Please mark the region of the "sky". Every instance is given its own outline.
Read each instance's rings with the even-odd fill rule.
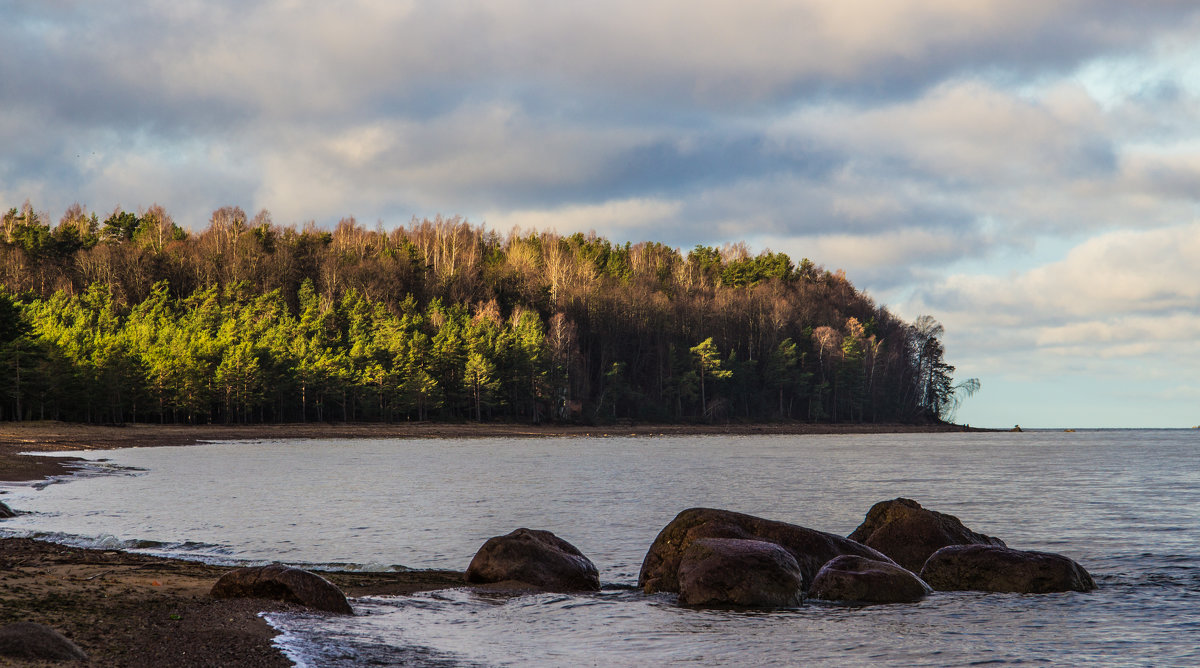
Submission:
[[[990,427],[1191,427],[1200,421],[1200,4],[1180,0],[740,0],[545,0],[228,0],[4,0],[0,13],[0,206],[30,203],[56,220],[75,201],[101,214],[162,204],[184,228],[204,229],[213,210],[226,205],[269,211],[275,223],[331,225],[344,216],[387,228],[444,213],[498,230],[594,231],[615,241],[656,240],[682,249],[740,241],[838,270],[901,318],[930,314],[944,324],[946,355],[960,379],[979,378],[981,391],[963,403],[957,421]]]

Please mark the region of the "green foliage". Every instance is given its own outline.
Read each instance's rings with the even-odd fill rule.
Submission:
[[[771,279],[782,280],[790,280],[793,276],[793,267],[790,259],[786,254],[766,252],[757,256],[734,260],[726,263],[721,272],[721,281],[723,285],[734,287],[752,286]]]
[[[101,230],[101,235],[106,241],[117,242],[125,242],[132,241],[136,233],[142,226],[142,220],[132,213],[117,210],[104,221]]]
[[[713,339],[709,337],[689,350],[695,363],[695,368],[699,378],[701,407],[704,417],[711,418],[717,406],[708,401],[706,389],[706,385],[712,385],[716,381],[729,379],[734,373],[730,370],[725,368]]]

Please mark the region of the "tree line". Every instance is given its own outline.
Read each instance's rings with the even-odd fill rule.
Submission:
[[[941,325],[927,315],[908,324],[853,287],[844,274],[768,251],[752,255],[744,244],[679,250],[654,242],[616,244],[594,235],[513,230],[505,235],[454,217],[416,220],[386,232],[344,218],[333,230],[275,225],[265,210],[252,217],[236,206],[217,209],[201,232],[186,231],[159,205],[137,214],[117,209],[103,219],[75,204],[53,225],[27,203],[4,214],[0,247],[0,420],[54,419],[87,422],[249,423],[256,422],[445,420],[574,421],[720,421],[929,422],[948,418],[962,392],[977,389],[977,381],[956,385],[943,355]]]

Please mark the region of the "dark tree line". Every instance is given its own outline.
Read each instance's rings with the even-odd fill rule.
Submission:
[[[907,324],[854,288],[841,272],[827,272],[806,259],[796,265],[782,253],[750,254],[741,243],[719,249],[699,246],[685,253],[654,242],[616,244],[593,235],[514,231],[505,235],[454,218],[416,221],[390,231],[370,230],[347,218],[331,230],[274,225],[265,210],[252,218],[236,206],[218,209],[200,233],[185,232],[159,205],[137,214],[118,209],[103,219],[75,205],[54,226],[27,204],[4,215],[0,249],[0,419],[54,419],[91,422],[221,422],[453,420],[578,421],[744,421],[923,422],[947,418],[955,405],[954,369],[943,360],[940,325],[927,316]]]

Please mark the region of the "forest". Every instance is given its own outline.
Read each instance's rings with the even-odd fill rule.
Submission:
[[[27,203],[4,214],[0,246],[0,419],[90,422],[232,423],[413,420],[607,423],[769,421],[928,423],[950,419],[959,399],[979,387],[975,379],[955,384],[941,344],[942,326],[927,315],[906,323],[853,287],[843,273],[767,251],[753,255],[744,244],[678,250],[652,241],[619,244],[592,234],[489,230],[456,217],[416,220],[388,231],[345,218],[332,229],[276,225],[265,210],[251,217],[238,207],[220,207],[199,232],[184,229],[158,204],[136,214],[118,209],[103,218],[74,204],[56,223]]]

